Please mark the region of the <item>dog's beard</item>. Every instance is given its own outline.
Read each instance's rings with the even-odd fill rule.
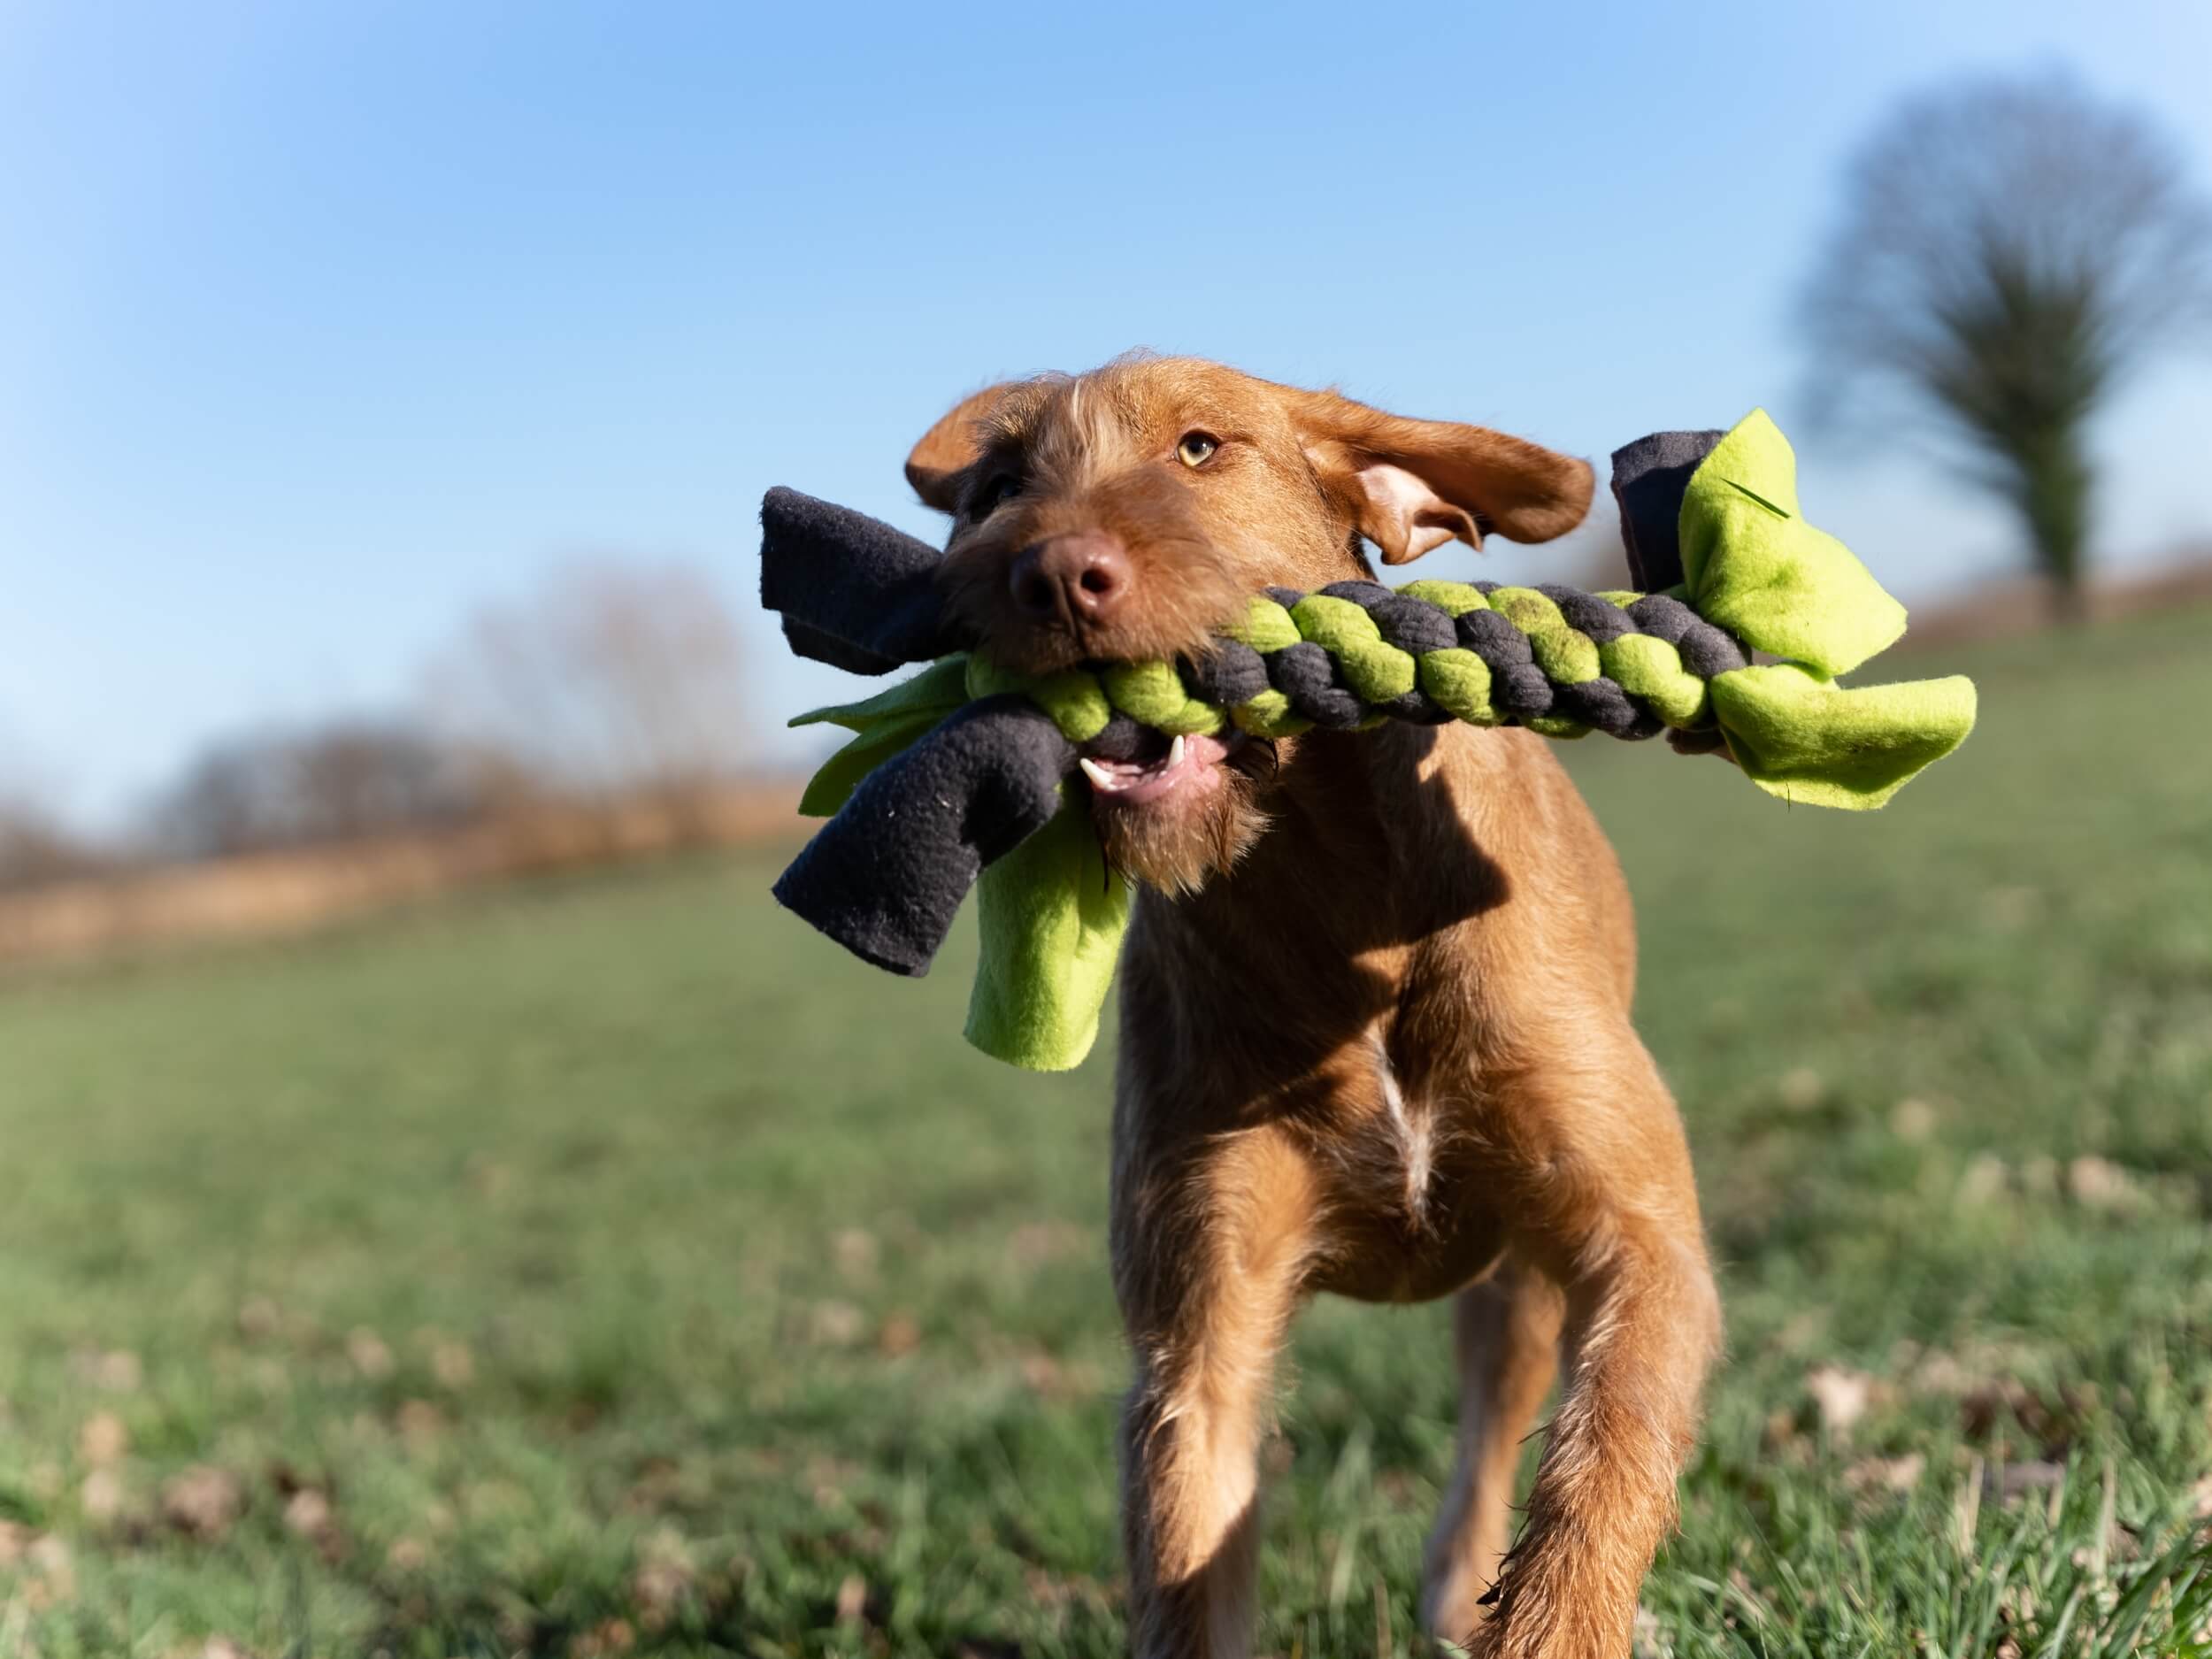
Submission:
[[[1231,870],[1265,830],[1270,819],[1257,803],[1256,780],[1233,764],[1223,764],[1217,784],[1200,796],[1129,807],[1102,801],[1093,809],[1109,866],[1168,896],[1197,893],[1213,876]]]

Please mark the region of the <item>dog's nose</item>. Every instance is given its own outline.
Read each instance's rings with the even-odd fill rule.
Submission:
[[[1104,622],[1118,610],[1132,586],[1133,569],[1120,541],[1102,531],[1090,531],[1054,537],[1029,547],[1016,557],[1010,571],[1010,589],[1016,604],[1028,616],[1044,622],[1058,618]]]

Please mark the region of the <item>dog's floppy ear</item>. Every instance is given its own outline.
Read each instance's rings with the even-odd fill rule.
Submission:
[[[924,503],[947,513],[956,511],[957,504],[952,480],[955,474],[977,458],[979,451],[975,440],[976,426],[995,406],[1010,382],[1002,382],[969,395],[933,425],[910,452],[904,469],[906,478]]]
[[[1589,465],[1510,435],[1475,426],[1392,415],[1331,392],[1293,392],[1290,414],[1310,459],[1327,486],[1352,508],[1359,532],[1377,545],[1386,565],[1403,564],[1455,537],[1479,549],[1483,533],[1493,532],[1521,543],[1546,541],[1575,528],[1587,511],[1594,485]]]

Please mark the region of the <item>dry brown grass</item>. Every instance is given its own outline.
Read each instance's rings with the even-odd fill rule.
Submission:
[[[518,876],[649,857],[696,847],[742,844],[800,834],[797,781],[775,780],[733,786],[676,800],[636,799],[605,807],[548,807],[462,828],[80,879],[0,898],[0,964],[81,959],[183,940],[249,937],[295,931],[460,887]]]
[[[1977,584],[1968,597],[1915,608],[1907,644],[1915,648],[1952,645],[1985,639],[2011,637],[2038,632],[2053,625],[2049,585],[2036,577],[2019,577]],[[2091,621],[2110,621],[2159,611],[2212,603],[2212,551],[2150,572],[2092,580],[2084,588],[2084,617]]]

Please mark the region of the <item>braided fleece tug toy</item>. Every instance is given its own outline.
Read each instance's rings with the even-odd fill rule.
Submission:
[[[1668,735],[1685,752],[1724,751],[1757,787],[1790,803],[1873,810],[1971,731],[1976,694],[1963,677],[1847,689],[1834,682],[1902,635],[1906,613],[1847,548],[1800,517],[1790,447],[1762,411],[1728,431],[1659,433],[1615,452],[1613,479],[1634,592],[1418,580],[1401,589],[1348,580],[1312,594],[1270,589],[1202,661],[1120,664],[1037,677],[1010,674],[982,660],[945,617],[935,580],[939,551],[866,516],[780,488],[763,501],[763,595],[797,654],[868,675],[934,658],[933,665],[869,701],[803,714],[791,724],[836,723],[856,734],[810,782],[801,811],[829,819],[775,885],[779,901],[865,961],[909,976],[926,972],[969,888],[979,884],[982,954],[966,1028],[970,1041],[997,1058],[1040,1071],[1072,1067],[1091,1048],[1128,917],[1127,885],[1107,868],[1072,774],[1136,756],[1146,727],[1176,740],[1233,728],[1261,738],[1370,727],[1386,719],[1522,726],[1551,737]]]

